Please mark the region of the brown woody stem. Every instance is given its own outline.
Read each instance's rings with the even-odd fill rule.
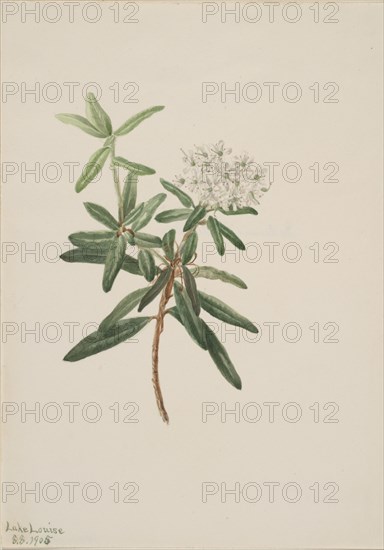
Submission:
[[[173,285],[175,274],[174,270],[172,270],[171,276],[162,294],[159,306],[158,314],[156,318],[156,324],[152,349],[152,381],[159,413],[165,423],[169,424],[169,419],[168,414],[165,408],[160,385],[158,368],[159,364],[159,351],[160,337],[164,327],[165,308],[172,294]]]
[[[162,294],[160,301],[158,313],[156,317],[156,324],[152,348],[152,381],[159,413],[165,423],[169,424],[169,417],[165,408],[160,385],[158,368],[159,366],[159,353],[160,337],[164,327],[164,317],[167,312],[166,307],[167,304],[172,295],[173,284],[176,276],[183,276],[180,267],[180,257],[179,253],[180,247],[185,241],[189,234],[195,230],[195,228],[193,228],[184,234],[183,238],[180,244],[177,248],[176,256],[172,263],[172,271],[171,276]],[[205,224],[206,220],[202,220],[198,224]]]

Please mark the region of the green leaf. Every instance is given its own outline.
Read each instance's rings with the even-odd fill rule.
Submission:
[[[138,231],[149,223],[153,217],[155,212],[160,205],[166,198],[166,194],[162,193],[156,195],[144,203],[144,207],[140,215],[136,218],[131,227],[134,231]]]
[[[212,280],[220,280],[226,282],[243,289],[246,289],[247,287],[246,283],[236,276],[225,271],[217,269],[213,267],[207,266],[197,266],[190,270],[194,277],[201,277]]]
[[[106,257],[102,285],[104,292],[109,292],[113,285],[115,279],[120,270],[124,260],[126,247],[127,242],[123,235],[120,235],[115,237],[112,241],[111,245]]]
[[[182,319],[179,311],[177,307],[178,306],[173,306],[173,307],[166,310],[170,315],[174,318],[186,329],[185,325]],[[200,347],[202,347],[199,342],[195,337],[194,334],[187,331],[188,334],[196,344]],[[206,352],[207,348],[206,345],[205,335],[204,333],[204,337],[205,347],[203,348]],[[205,330],[203,326],[202,325],[201,330]]]
[[[218,223],[221,234],[235,246],[241,250],[245,250],[245,245],[237,235],[229,228],[220,222],[218,220]]]
[[[133,173],[137,176],[152,175],[157,172],[153,169],[144,165],[132,162],[122,157],[114,157],[112,163],[114,166],[121,167]]]
[[[115,143],[116,137],[113,135],[112,135],[108,137],[107,138],[104,143],[104,146],[108,146],[109,147]]]
[[[178,306],[172,306],[174,307],[168,309],[167,312],[168,313],[174,318],[185,328],[186,328],[179,311],[177,307]],[[207,350],[205,335],[205,330],[204,321],[199,319],[200,320],[202,324],[200,329],[204,331],[204,338],[205,346],[203,349]],[[194,333],[191,333],[187,331],[195,343],[197,343],[201,348],[199,341],[195,338]]]
[[[217,210],[226,215],[237,215],[248,214],[257,215],[258,213],[256,210],[251,207],[242,207],[244,208],[239,208],[236,210],[231,209],[229,210],[225,210],[221,208],[217,208],[219,209]]]
[[[182,208],[180,209],[172,209],[161,212],[155,217],[155,220],[160,223],[168,223],[187,219],[191,215],[191,210],[186,208]]]
[[[133,291],[121,300],[113,310],[101,323],[99,327],[99,331],[105,332],[112,328],[113,325],[131,312],[139,303],[141,299],[147,291],[147,287]]]
[[[91,246],[90,246],[83,249],[81,248],[72,249],[62,254],[60,258],[64,261],[71,263],[105,264],[108,250],[103,250],[101,245],[98,250],[90,250]],[[138,275],[142,275],[136,259],[126,254],[122,264],[121,269],[132,274]]]
[[[128,225],[129,223],[133,223],[141,214],[144,208],[145,204],[146,203],[142,202],[136,207],[127,214],[123,222],[124,225]]]
[[[88,162],[83,169],[81,175],[77,181],[75,187],[76,192],[81,192],[89,183],[95,179],[100,172],[106,161],[109,155],[110,151],[110,147],[103,147],[95,152],[90,158]]]
[[[198,241],[198,236],[196,231],[192,231],[184,242],[184,243],[181,249],[181,258],[184,265],[189,263],[193,259],[196,252]]]
[[[117,220],[103,207],[97,204],[89,202],[85,202],[84,205],[87,211],[93,218],[107,227],[115,230],[119,229],[119,224]]]
[[[241,380],[224,347],[213,332],[203,320],[200,320],[205,334],[206,349],[208,349],[210,355],[219,370],[226,380],[237,389],[241,389],[242,385]],[[169,313],[183,325],[185,326],[181,317],[180,312],[176,306],[168,310]]]
[[[155,113],[160,111],[164,109],[164,106],[155,106],[142,111],[130,118],[114,132],[116,136],[121,136],[126,134],[130,132],[146,119],[151,116]]]
[[[148,289],[146,293],[141,300],[139,306],[138,311],[141,312],[149,303],[153,301],[162,290],[167,284],[170,278],[172,272],[171,268],[167,268],[166,270],[162,271],[157,279],[153,285]]]
[[[145,248],[161,248],[162,244],[162,240],[158,237],[157,236],[146,233],[140,232],[136,232],[134,236],[134,245],[135,243],[138,247]]]
[[[123,212],[124,218],[128,216],[131,211],[135,208],[137,196],[137,186],[138,178],[137,174],[129,171],[126,177],[122,195],[123,201]]]
[[[206,350],[207,346],[205,338],[205,331],[200,318],[196,314],[193,308],[191,301],[185,288],[182,288],[178,282],[175,282],[174,287],[174,294],[176,305],[184,326],[186,330],[191,337],[201,348]]]
[[[168,313],[177,320],[180,321],[178,322],[184,326],[179,312],[177,308],[177,306],[173,306],[173,307],[168,309],[167,312]]]
[[[222,234],[221,235],[219,224],[217,220],[213,217],[209,215],[207,222],[207,226],[211,234],[215,244],[217,250],[219,255],[223,256],[225,252],[225,247]]]
[[[93,93],[88,93],[86,101],[86,114],[88,119],[91,123],[104,137],[112,135],[112,126],[110,117],[107,114],[102,108]]]
[[[109,349],[130,338],[137,334],[141,330],[151,321],[152,317],[137,317],[120,321],[106,332],[103,332],[99,330],[92,333],[79,342],[76,346],[72,348],[64,358],[65,361],[74,362]]]
[[[129,244],[132,246],[135,246],[135,242],[133,233],[130,231],[124,231],[124,236]]]
[[[110,247],[110,242],[106,251],[104,247],[99,246],[97,249],[90,249],[90,245],[84,248],[78,248],[72,249],[60,255],[60,259],[66,262],[71,263],[85,263],[104,264],[105,262],[107,252]]]
[[[102,248],[109,247],[112,239],[116,232],[110,231],[88,231],[86,232],[77,232],[69,235],[68,239],[72,244],[81,248],[94,247],[100,246]]]
[[[150,282],[153,280],[156,274],[156,267],[155,262],[153,256],[151,252],[147,250],[140,250],[138,254],[138,258],[139,266],[146,280]]]
[[[253,333],[258,333],[258,330],[254,324],[248,319],[240,314],[222,301],[215,297],[200,291],[198,291],[200,299],[201,307],[211,315],[224,322],[232,325],[241,327]]]
[[[138,262],[136,259],[131,256],[127,254],[125,254],[121,268],[123,270],[129,272],[133,274],[142,275],[141,271],[139,267]]]
[[[172,194],[176,196],[184,207],[188,208],[194,208],[194,204],[192,198],[183,191],[171,183],[161,178],[160,177],[160,181],[163,187]]]
[[[194,208],[194,209],[188,218],[184,226],[183,231],[187,231],[196,225],[197,223],[203,219],[206,213],[206,209],[203,206],[199,205]]]
[[[69,124],[79,128],[88,134],[99,138],[107,137],[103,133],[99,132],[86,118],[79,115],[62,113],[55,115],[57,119],[66,124]]]
[[[200,313],[200,302],[195,279],[187,267],[182,266],[182,270],[185,287],[191,302],[193,309],[198,317]]]
[[[166,258],[172,261],[173,260],[175,255],[174,250],[174,245],[176,233],[175,229],[171,229],[166,233],[165,234],[162,240],[162,247],[164,251]]]
[[[237,389],[241,389],[242,385],[240,378],[224,347],[213,332],[204,321],[202,321],[205,327],[206,337],[208,352],[221,373],[226,380]]]

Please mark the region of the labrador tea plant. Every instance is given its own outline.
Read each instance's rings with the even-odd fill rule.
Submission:
[[[207,351],[225,379],[237,389],[241,389],[241,380],[223,345],[201,316],[201,310],[222,321],[256,333],[257,329],[250,321],[219,299],[197,289],[196,279],[203,278],[222,281],[243,289],[248,288],[240,278],[225,271],[197,263],[198,231],[207,227],[219,255],[225,254],[225,242],[228,241],[241,250],[245,249],[244,243],[232,230],[219,220],[218,216],[256,215],[255,206],[266,189],[251,157],[245,155],[232,158],[231,150],[224,147],[223,141],[211,146],[196,147],[183,155],[184,171],[173,183],[160,179],[163,189],[178,199],[182,207],[162,211],[155,216],[157,210],[167,197],[167,193],[159,193],[143,202],[136,201],[139,178],[155,174],[155,170],[115,154],[116,139],[128,134],[146,119],[163,110],[164,106],[154,106],[137,114],[113,131],[111,120],[93,94],[88,94],[86,102],[86,117],[70,114],[56,114],[60,121],[77,127],[93,137],[105,140],[103,145],[92,155],[76,183],[75,190],[80,193],[98,176],[109,158],[112,177],[117,199],[117,217],[102,206],[91,202],[83,203],[89,215],[108,229],[80,231],[69,235],[69,240],[76,247],[60,256],[65,262],[103,264],[102,287],[105,293],[110,291],[118,274],[123,271],[144,278],[148,285],[131,292],[120,301],[112,311],[100,324],[98,330],[87,336],[68,352],[64,360],[74,362],[109,349],[131,338],[153,321],[155,326],[152,350],[152,381],[161,418],[168,424],[169,419],[164,403],[159,380],[159,345],[167,314],[175,318],[199,347]],[[183,234],[176,240],[176,228],[169,229],[162,237],[141,231],[154,218],[159,224],[175,224],[184,221]],[[126,318],[135,308],[141,313],[159,296],[156,314]],[[125,252],[129,244],[137,253],[137,259]],[[195,202],[186,191],[190,192],[197,198]],[[124,185],[119,181],[123,171]]]

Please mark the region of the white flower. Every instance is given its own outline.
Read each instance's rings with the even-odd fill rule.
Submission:
[[[220,157],[225,156],[223,155],[227,154],[229,155],[232,151],[232,149],[228,148],[227,150],[224,146],[224,144],[223,140],[221,140],[216,144],[211,146],[211,150],[217,155]]]
[[[231,158],[232,149],[226,147],[221,139],[217,144],[197,146],[186,154],[182,149],[184,166],[183,175],[175,179],[176,185],[196,194],[200,203],[212,211],[218,208],[229,209],[235,209],[259,204],[259,200],[270,186],[264,182],[264,175],[260,166],[247,153]]]
[[[191,166],[195,166],[196,163],[194,157],[193,151],[189,151],[187,154],[182,148],[181,150],[184,156],[183,157],[183,162]]]
[[[241,167],[245,167],[250,163],[254,163],[254,159],[247,153],[243,153],[240,155],[238,155],[234,157],[236,162],[239,162],[241,166]]]

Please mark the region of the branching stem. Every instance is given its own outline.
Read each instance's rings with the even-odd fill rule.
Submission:
[[[173,267],[171,276],[161,296],[158,313],[157,317],[152,349],[152,379],[153,387],[155,392],[156,400],[159,412],[164,422],[168,424],[169,422],[169,417],[165,408],[160,385],[158,368],[159,366],[159,349],[161,333],[163,332],[164,324],[164,316],[170,311],[165,308],[172,295],[173,284],[176,277],[183,275],[179,265],[180,260],[179,251],[181,246],[187,238],[196,228],[193,228],[184,234],[183,238],[180,244],[177,248],[176,257],[172,264]],[[201,224],[205,223],[205,219],[199,223]],[[157,252],[156,256],[160,256]]]
[[[175,276],[175,271],[172,270],[171,276],[161,296],[158,313],[157,317],[152,349],[152,381],[159,412],[164,422],[168,424],[169,420],[168,414],[165,408],[160,385],[158,368],[159,364],[159,351],[160,337],[164,327],[164,318],[166,311],[166,306],[172,294],[173,284]]]

